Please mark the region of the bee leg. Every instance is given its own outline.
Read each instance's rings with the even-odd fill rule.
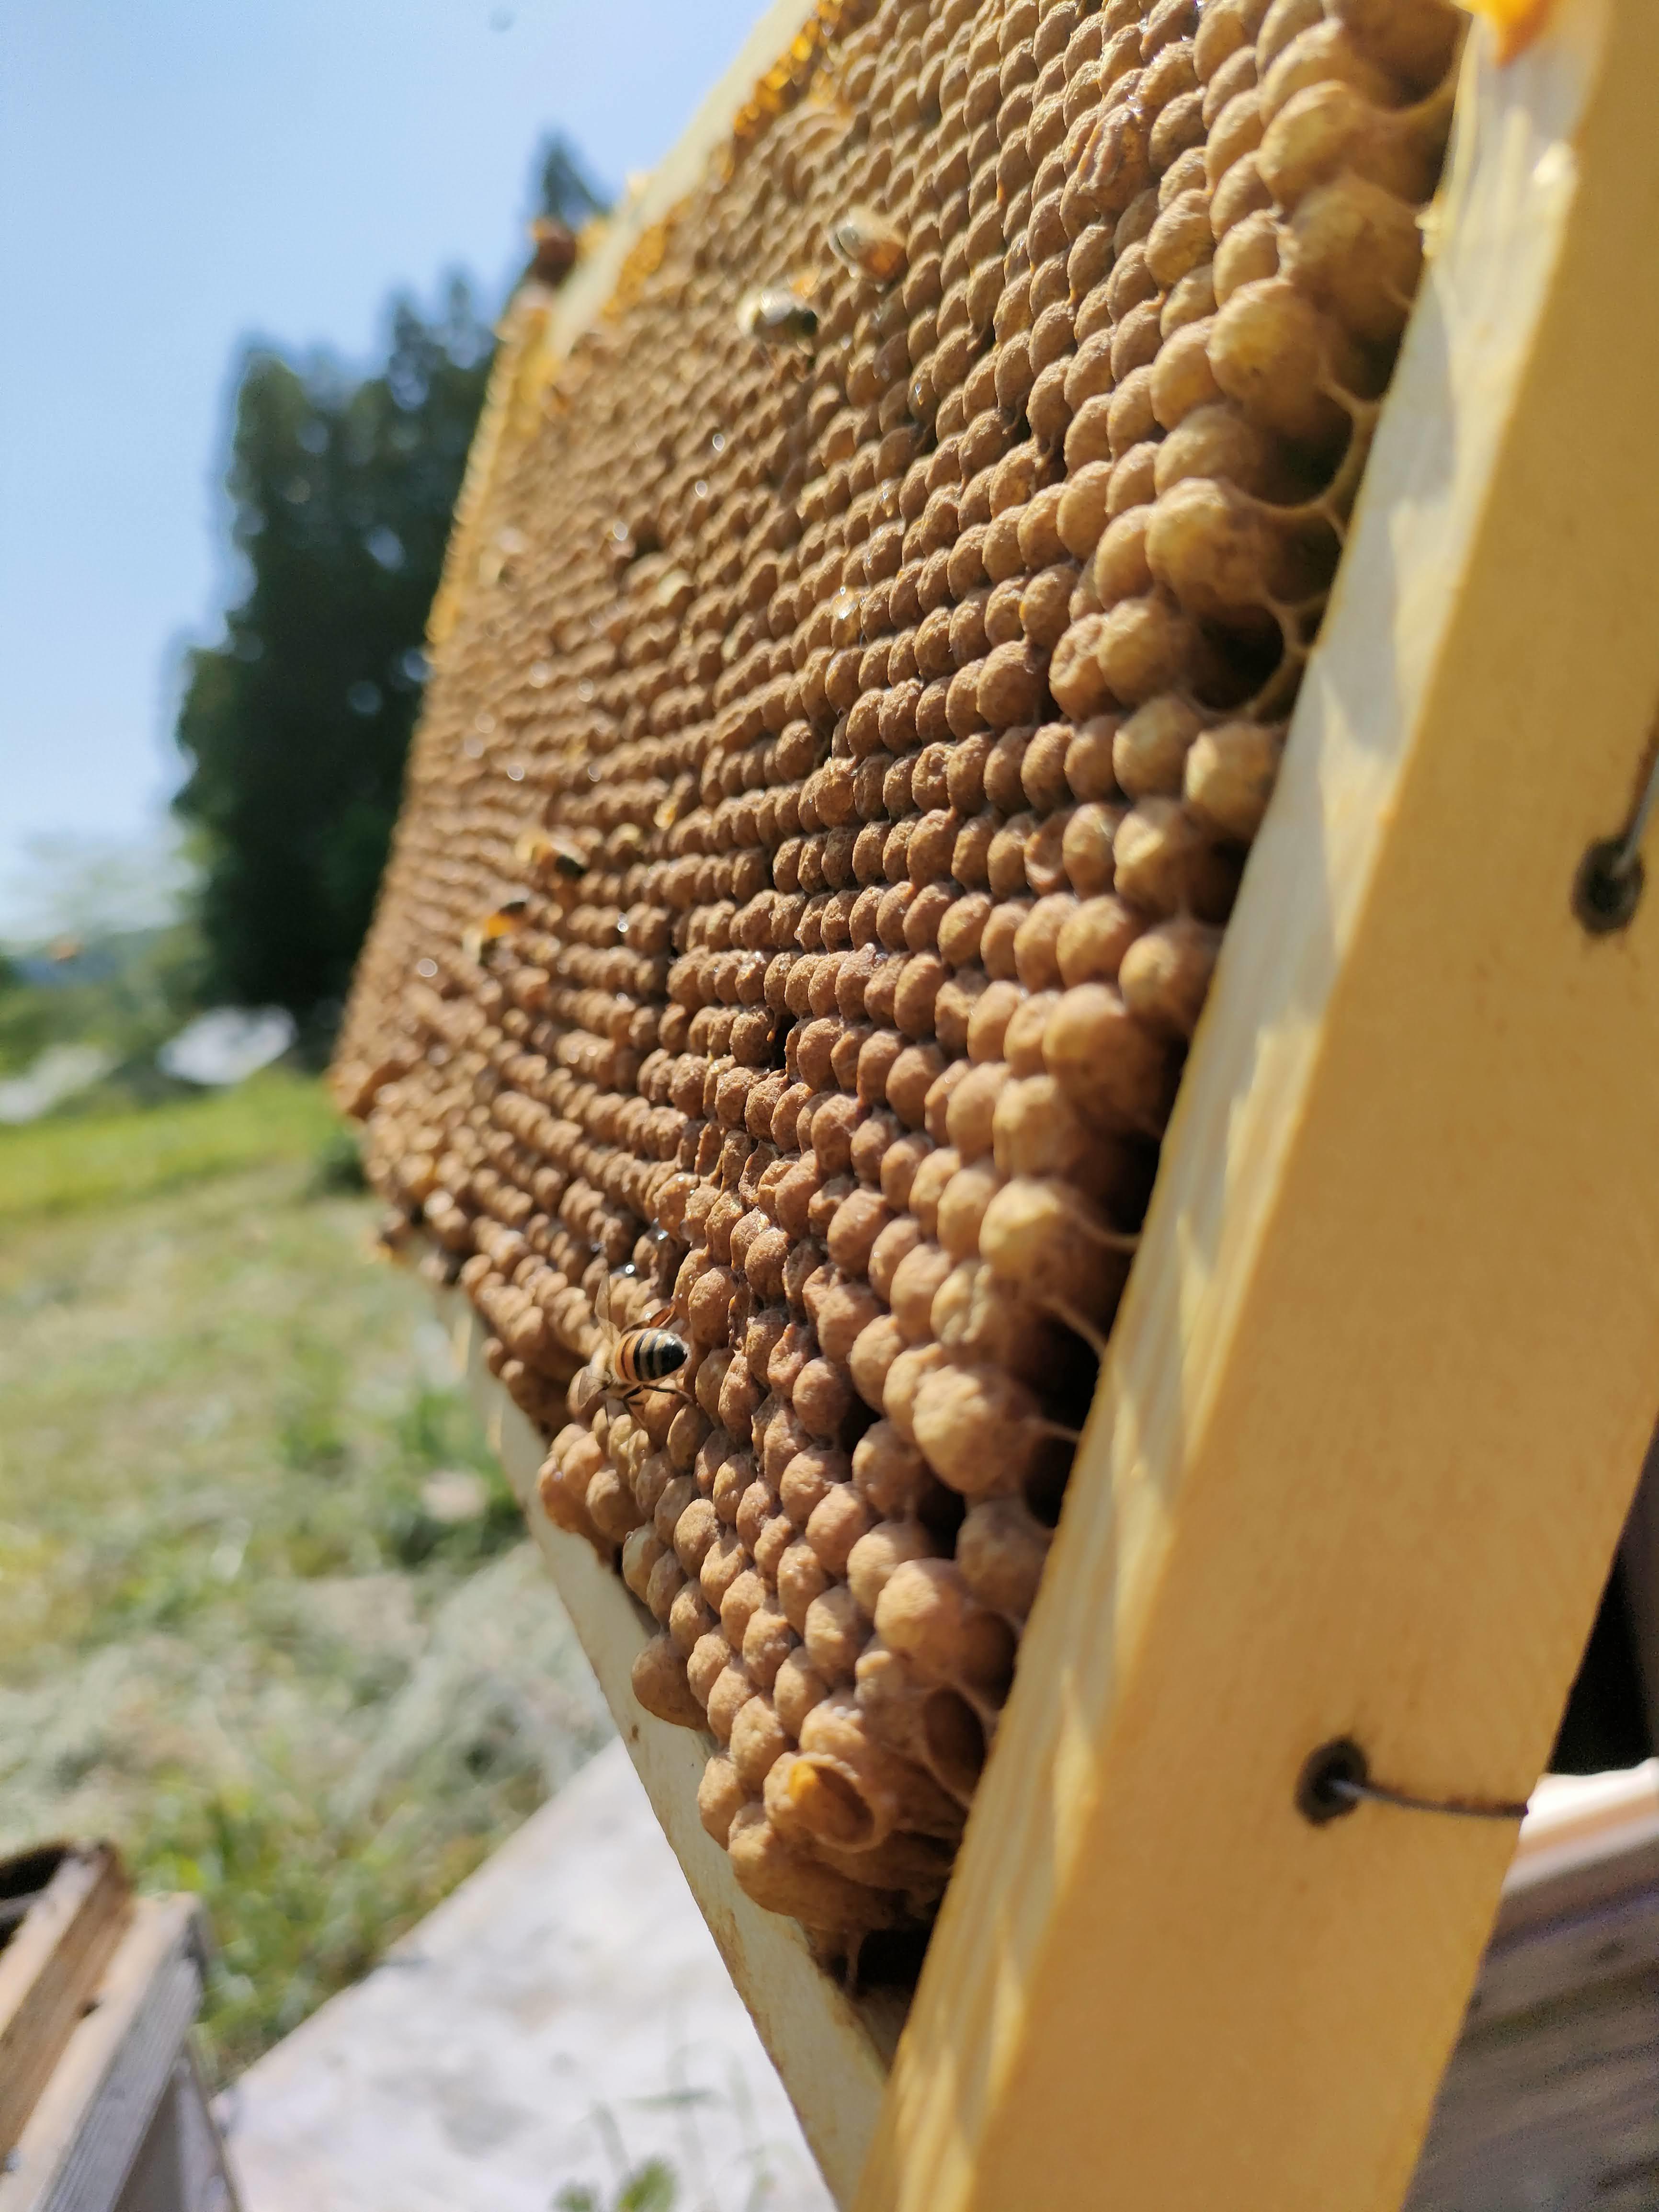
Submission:
[[[639,1385],[629,1395],[631,1400],[635,1401],[647,1395],[667,1395],[678,1396],[688,1404],[696,1402],[683,1383],[671,1378],[662,1382]]]

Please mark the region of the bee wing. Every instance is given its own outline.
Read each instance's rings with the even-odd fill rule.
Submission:
[[[881,283],[889,283],[902,271],[907,259],[903,239],[892,224],[866,206],[848,208],[829,225],[828,238],[831,250],[847,268]]]
[[[641,1325],[645,1328],[654,1329],[665,1327],[673,1318],[673,1308],[672,1303],[663,1304],[647,1317]]]
[[[768,344],[810,345],[817,330],[817,316],[797,289],[774,285],[748,294],[738,306],[737,319],[741,334]]]

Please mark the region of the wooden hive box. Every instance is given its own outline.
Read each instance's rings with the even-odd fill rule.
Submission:
[[[1464,51],[1440,2],[960,0],[928,9],[778,8],[684,144],[555,295],[526,285],[511,312],[433,623],[435,669],[393,857],[336,1064],[402,1246],[447,1290],[513,1475],[654,1802],[843,2203],[930,2212],[1127,2202],[1366,2212],[1403,2201],[1513,1848],[1629,1507],[1659,1395],[1655,929],[1637,853],[1659,678],[1648,554],[1659,516],[1659,422],[1647,387],[1659,276],[1632,246],[1659,213],[1659,158],[1644,120],[1659,23],[1642,0],[1567,0]],[[612,1338],[663,1304],[690,1391],[629,1402]],[[1427,1812],[1309,1790],[1310,1762],[1337,1743]],[[820,1961],[863,1954],[860,1996]]]
[[[1659,1760],[1631,1770],[1545,1785],[1526,1824],[1459,2044],[1443,2084],[1409,2203],[1413,2212],[1501,2212],[1526,2201],[1606,2212],[1644,2212],[1659,2185],[1659,2106],[1653,2092],[1659,2057]]]
[[[199,1902],[188,1895],[134,1898],[117,1850],[108,1844],[46,1845],[0,1863],[0,2212],[236,2212],[237,2199],[189,2036],[202,2000],[210,1943]]]

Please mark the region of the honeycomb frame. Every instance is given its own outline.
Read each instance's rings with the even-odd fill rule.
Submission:
[[[1149,1290],[1146,1285],[1146,1279],[1152,1275],[1152,1264],[1148,1259],[1148,1249],[1145,1244],[1130,1291],[1130,1304],[1117,1324],[1117,1332],[1113,1339],[1113,1352],[1109,1361],[1109,1375],[1095,1405],[1095,1413],[1091,1419],[1091,1437],[1099,1437],[1102,1434],[1102,1429],[1110,1429],[1110,1434],[1103,1444],[1103,1449],[1120,1462],[1130,1447],[1128,1441],[1134,1434],[1134,1422],[1121,1418],[1121,1405],[1119,1405],[1119,1420],[1111,1425],[1102,1410],[1102,1401],[1108,1401],[1113,1392],[1113,1370],[1117,1372],[1117,1380],[1121,1383],[1121,1371],[1133,1369],[1136,1359],[1149,1360],[1155,1365],[1155,1358],[1142,1342],[1137,1345],[1137,1338],[1134,1334],[1134,1330],[1139,1328],[1142,1337],[1146,1326],[1144,1318],[1144,1310],[1149,1301],[1155,1297],[1155,1290]],[[1152,1245],[1159,1229],[1159,1216],[1166,1222],[1172,1208],[1182,1206],[1182,1200],[1170,1194],[1171,1190],[1178,1190],[1182,1176],[1175,1174],[1166,1152],[1166,1162],[1164,1165],[1164,1173],[1159,1180],[1159,1188],[1152,1212],[1148,1216],[1148,1224],[1146,1227],[1146,1237],[1148,1241],[1148,1245]],[[647,284],[653,269],[649,267],[653,255],[659,258],[661,255],[661,239],[653,239],[647,231],[644,241],[644,252],[635,258],[632,275],[623,271],[623,290],[629,281],[638,281],[642,277]],[[1053,1645],[1053,1636],[1046,1639],[1046,1649],[1038,1674],[1042,1681],[1050,1687],[1066,1674],[1066,1666],[1058,1658]],[[1202,1055],[1194,1055],[1194,1060],[1188,1069],[1188,1077],[1183,1086],[1183,1104],[1181,1114],[1189,1121],[1199,1115],[1199,1106],[1188,1097],[1194,1082],[1194,1068],[1198,1068],[1204,1063]],[[1038,1692],[1030,1692],[1030,1688],[1015,1687],[1015,1705],[1011,1705],[1011,1713],[1021,1709],[1028,1713]],[[1214,1023],[1217,1019],[1213,1014],[1209,1024],[1206,1024],[1206,1031],[1201,1038],[1201,1042],[1210,1040],[1207,1048],[1210,1053],[1210,1067],[1213,1063],[1222,1048],[1214,1043]],[[1046,1583],[1044,1583],[1044,1607],[1042,1610],[1042,1621],[1048,1624],[1057,1617],[1057,1613],[1064,1613],[1064,1607],[1058,1601],[1049,1601],[1046,1597]],[[937,1148],[940,1148],[945,1136],[950,1133],[943,1125],[937,1130],[927,1130]],[[498,532],[498,544],[479,557],[486,565],[499,556],[502,548]],[[1263,883],[1263,873],[1259,867],[1255,867],[1245,885],[1245,890],[1249,895],[1249,884]],[[1190,1165],[1195,1147],[1191,1139],[1187,1140],[1185,1151],[1181,1154],[1182,1163]],[[556,1474],[553,1483],[553,1506],[560,1506],[560,1481]],[[1075,1510],[1069,1504],[1066,1511],[1066,1520],[1061,1522],[1061,1529],[1072,1525],[1075,1516]],[[567,1527],[574,1522],[580,1527],[580,1522],[575,1515],[566,1510],[564,1516]],[[1255,903],[1260,907],[1272,898],[1272,893],[1263,890]],[[1285,860],[1290,860],[1290,854],[1285,854],[1285,842],[1281,837],[1281,865],[1285,865]],[[1042,1736],[1042,1730],[1038,1727],[1032,1729],[1022,1729],[1022,1735]],[[1133,1526],[1133,1505],[1124,1517],[1124,1526]],[[953,1954],[958,1959],[963,1954],[963,1945],[958,1942],[953,1948]],[[1134,1322],[1134,1329],[1131,1329],[1129,1343],[1124,1343],[1124,1332],[1130,1328],[1130,1322]],[[1238,1006],[1246,1001],[1238,994],[1234,994],[1234,1006]],[[960,1888],[960,1877],[951,1893],[954,1901]],[[1307,779],[1303,775],[1303,799],[1307,799]],[[1328,712],[1329,707],[1324,698],[1321,700],[1321,712]],[[514,556],[514,549],[507,545],[507,559],[509,562]],[[1285,871],[1292,879],[1297,872],[1292,864]],[[1042,1792],[1037,1792],[1037,1796],[1033,1800],[1033,1805],[1039,1805],[1042,1801]],[[1078,1559],[1078,1547],[1073,1543],[1073,1563]],[[1281,817],[1277,809],[1270,821],[1278,821]],[[1001,1794],[1006,1808],[1006,1782]],[[1350,913],[1346,920],[1359,927],[1353,915]],[[959,1902],[956,1902],[956,1912],[960,1913],[964,1908]],[[998,1770],[998,1762],[994,1755],[994,1765],[988,1771]],[[1009,1759],[1002,1759],[1002,1767],[1010,1767]],[[1024,1662],[1022,1662],[1022,1676],[1019,1680],[1024,1683]],[[1124,1501],[1119,1497],[1119,1510],[1124,1510]],[[362,1060],[358,1060],[358,1076],[362,1069]],[[1084,1454],[1084,1463],[1088,1460],[1088,1446]],[[947,1904],[947,1925],[951,1909]],[[1224,976],[1228,963],[1224,957]],[[1137,1298],[1139,1298],[1139,1314],[1137,1314]],[[557,392],[557,384],[549,388]],[[1164,1437],[1164,1445],[1170,1442],[1167,1437]],[[495,1364],[501,1364],[499,1353]],[[347,1088],[349,1088],[349,1075],[347,1075]],[[544,1486],[544,1498],[550,1491]],[[1237,1047],[1237,1036],[1233,1036],[1232,1041]],[[1309,719],[1306,712],[1303,712],[1303,719]],[[1224,1005],[1229,1004],[1224,993]],[[917,1121],[922,1121],[922,1126],[927,1126],[921,1116]],[[396,1075],[392,1075],[392,1082],[396,1082]],[[581,1349],[581,1345],[576,1345],[573,1349]],[[980,1835],[985,1830],[980,1824]],[[956,737],[956,730],[951,730],[951,734]],[[1308,826],[1303,822],[1303,830]],[[1071,1578],[1075,1583],[1075,1572]],[[900,2055],[900,2063],[902,2063],[902,2055]],[[1334,659],[1334,648],[1332,648],[1332,659]],[[672,820],[667,826],[672,827]],[[1212,1169],[1210,1172],[1214,1172],[1214,1160]],[[1170,1317],[1166,1313],[1166,1321]],[[1073,614],[1072,619],[1078,619]],[[1137,1291],[1137,1285],[1142,1289]],[[1121,700],[1121,691],[1118,697]],[[1144,1297],[1140,1296],[1144,1289]]]
[[[603,313],[555,361],[542,284],[528,283],[478,450],[514,430],[520,453],[482,545],[459,533],[465,607],[447,592],[434,626],[447,648],[415,750],[411,806],[365,964],[413,968],[367,1081],[341,1073],[368,1115],[373,1179],[440,1237],[492,1333],[495,1371],[550,1437],[542,1503],[619,1571],[662,1631],[634,1671],[644,1710],[714,1736],[698,1803],[748,1893],[866,1978],[887,1978],[936,1911],[1009,1688],[1088,1401],[1135,1248],[1164,1131],[1326,599],[1423,259],[1418,219],[1443,161],[1464,21],[1447,0],[823,0],[748,100],[681,204],[614,242]]]

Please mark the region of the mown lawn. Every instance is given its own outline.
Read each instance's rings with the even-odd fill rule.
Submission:
[[[204,1895],[225,1959],[205,2020],[214,2069],[226,2078],[368,1965],[605,1738],[596,1692],[451,1376],[447,1349],[418,1285],[373,1258],[373,1200],[341,1188],[339,1135],[319,1086],[273,1073],[221,1097],[0,1131],[0,1850],[60,1834],[115,1836],[147,1887],[190,1887]]]
[[[0,1229],[89,1210],[107,1210],[236,1169],[307,1163],[319,1155],[328,1160],[343,1135],[321,1085],[282,1073],[265,1073],[228,1093],[183,1099],[149,1109],[70,1114],[22,1127],[0,1129]]]

